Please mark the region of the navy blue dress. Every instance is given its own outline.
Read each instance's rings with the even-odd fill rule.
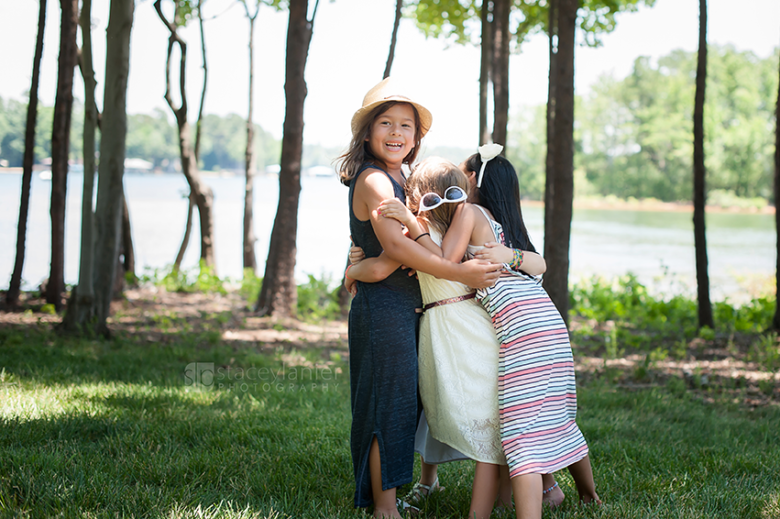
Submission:
[[[383,281],[376,283],[357,283],[357,294],[352,302],[349,317],[350,382],[352,412],[351,449],[356,487],[354,502],[356,507],[366,507],[373,503],[369,467],[369,452],[373,437],[377,438],[382,464],[382,489],[386,490],[409,483],[413,479],[414,443],[418,413],[417,331],[419,315],[415,310],[421,307],[421,295],[418,280],[399,268]],[[370,221],[361,221],[354,214],[352,204],[355,186],[360,175],[367,169],[382,169],[366,163],[350,184],[349,201],[350,229],[354,243],[362,248],[367,258],[376,257],[383,251]],[[393,184],[395,196],[405,202],[404,189],[385,171]]]

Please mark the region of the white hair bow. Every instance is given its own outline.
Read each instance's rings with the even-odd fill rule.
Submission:
[[[479,147],[478,150],[482,162],[477,181],[477,188],[481,187],[481,183],[487,162],[499,155],[503,149],[502,145],[493,143],[489,143]]]

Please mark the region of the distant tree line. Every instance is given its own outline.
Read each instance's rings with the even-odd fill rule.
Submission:
[[[144,159],[153,163],[155,168],[173,171],[179,159],[179,153],[175,127],[164,110],[157,108],[150,114],[128,115],[127,157]],[[246,119],[234,113],[223,116],[213,115],[204,115],[199,168],[207,171],[228,170],[243,171],[246,133]],[[8,161],[8,167],[21,167],[24,148],[24,135],[26,103],[18,100],[0,98],[0,160]],[[39,104],[36,132],[35,163],[51,156],[51,135],[53,107]],[[257,167],[261,170],[267,165],[278,164],[280,155],[280,141],[255,124],[254,140],[257,157]],[[80,161],[83,155],[83,104],[75,103],[71,126],[70,159]]]
[[[692,139],[692,121],[697,53],[675,51],[655,62],[643,56],[636,60],[631,74],[621,80],[605,75],[577,100],[575,122],[575,186],[578,194],[614,195],[620,198],[653,198],[665,201],[691,201]],[[705,110],[705,142],[708,191],[725,191],[744,198],[763,198],[773,202],[774,115],[778,84],[777,70],[778,54],[761,60],[751,52],[740,52],[729,46],[723,47],[711,45],[709,49],[708,85]],[[527,107],[511,121],[507,155],[519,167],[523,196],[542,200],[545,180],[545,106]]]

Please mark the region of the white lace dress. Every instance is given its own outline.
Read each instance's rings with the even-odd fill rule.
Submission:
[[[496,464],[506,464],[500,438],[500,422],[498,408],[498,367],[499,345],[490,317],[476,298],[429,308],[424,314],[420,322],[418,362],[419,366],[419,387],[430,436],[474,460]],[[424,305],[474,292],[463,284],[442,279],[420,272],[418,274]],[[416,450],[425,456],[425,446],[419,443],[426,437],[418,428]],[[432,229],[431,238],[441,244],[441,237]],[[443,462],[447,459],[427,459],[431,462]]]

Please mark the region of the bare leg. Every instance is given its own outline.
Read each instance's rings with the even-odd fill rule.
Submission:
[[[499,481],[499,466],[494,464],[478,462],[476,464],[472,489],[472,495],[471,504],[469,512],[469,519],[487,519],[491,515],[498,491]]]
[[[580,499],[583,503],[587,504],[591,502],[595,502],[600,505],[602,502],[596,492],[592,469],[588,454],[584,458],[569,466],[568,469],[572,476],[576,484]]]
[[[421,472],[420,483],[427,486],[431,486],[436,481],[437,475],[437,471],[438,465],[434,464],[428,464],[421,456]],[[421,492],[424,492],[427,496],[427,491],[421,488]]]
[[[386,517],[401,518],[396,505],[396,488],[386,490],[382,490],[381,461],[380,453],[377,439],[375,437],[372,442],[369,455],[369,464],[371,480],[372,494],[374,502],[374,508],[373,517],[378,518]]]
[[[516,519],[541,519],[542,515],[542,479],[540,474],[523,474],[512,478],[512,485],[515,501]]]
[[[543,503],[553,508],[558,506],[565,500],[565,495],[562,490],[558,485],[553,474],[542,474],[543,496]]]
[[[507,465],[500,465],[499,468],[499,496],[498,494],[499,507],[507,509],[512,509],[512,485],[509,476],[509,470]]]

